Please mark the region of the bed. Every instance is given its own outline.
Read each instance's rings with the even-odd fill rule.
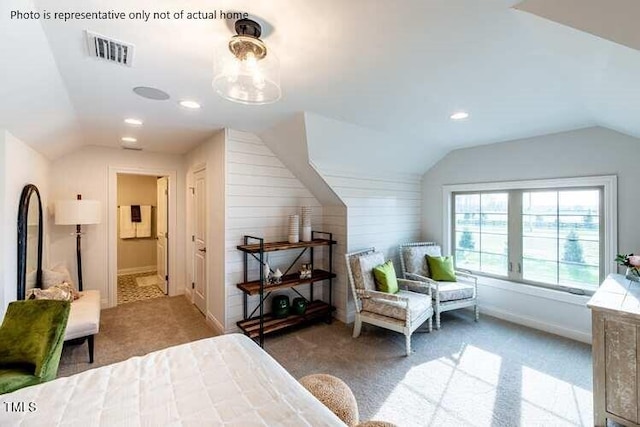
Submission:
[[[131,359],[0,396],[0,426],[32,426],[53,425],[76,426],[208,426],[212,425],[241,426],[344,426],[341,420],[305,389],[275,360],[244,335],[232,334],[198,341],[169,348]]]

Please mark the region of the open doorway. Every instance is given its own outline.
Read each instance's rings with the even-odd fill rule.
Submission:
[[[169,287],[168,238],[168,199],[169,177],[163,176],[117,173],[117,180],[117,282],[117,305],[138,301],[167,296]]]

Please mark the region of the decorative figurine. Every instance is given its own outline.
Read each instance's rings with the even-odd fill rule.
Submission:
[[[311,264],[303,263],[301,266],[300,275],[300,279],[311,279],[312,275]]]
[[[282,282],[282,278],[283,274],[279,268],[277,268],[272,277],[273,281],[271,281],[275,284],[279,284]]]
[[[270,267],[268,262],[268,258],[264,260],[263,269],[263,274],[264,282],[266,283],[270,283],[270,278],[271,272]]]

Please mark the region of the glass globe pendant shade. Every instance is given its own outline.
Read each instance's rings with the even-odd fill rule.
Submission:
[[[262,41],[256,38],[239,35],[233,37],[227,48],[221,49],[217,52],[214,64],[214,71],[213,88],[219,95],[228,100],[239,103],[257,105],[274,103],[281,98],[279,63],[278,59],[274,53],[266,48]]]

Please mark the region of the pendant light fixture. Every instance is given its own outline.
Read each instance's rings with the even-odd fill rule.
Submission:
[[[280,99],[281,95],[279,69],[279,63],[275,54],[265,44],[260,38],[262,31],[261,26],[255,21],[248,19],[241,19],[235,22],[236,35],[232,37],[228,44],[228,49],[224,49],[215,56],[213,87],[220,96],[231,101],[246,104],[257,105],[274,103]]]

